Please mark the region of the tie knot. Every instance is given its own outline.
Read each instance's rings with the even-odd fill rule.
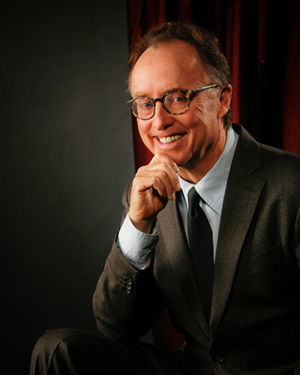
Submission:
[[[188,196],[189,205],[189,209],[199,206],[200,196],[197,192],[193,186],[189,191]]]

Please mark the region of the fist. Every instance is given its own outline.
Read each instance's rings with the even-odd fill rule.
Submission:
[[[157,215],[166,205],[169,200],[175,200],[175,191],[179,191],[180,187],[178,175],[179,169],[175,162],[167,155],[158,153],[153,158],[149,164],[140,168],[137,172],[132,184],[131,199],[129,212],[129,216],[134,226],[139,230],[146,233],[150,233],[153,224]]]

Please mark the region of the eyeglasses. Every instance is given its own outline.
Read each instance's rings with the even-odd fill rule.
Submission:
[[[166,93],[160,98],[153,99],[146,97],[137,97],[130,100],[127,103],[131,109],[132,112],[135,117],[142,120],[148,120],[152,118],[155,114],[155,110],[156,102],[160,102],[165,110],[169,113],[176,115],[186,112],[189,107],[191,100],[192,100],[191,95],[208,89],[219,87],[219,84],[210,84],[212,85],[204,86],[199,88],[188,90],[171,91]]]

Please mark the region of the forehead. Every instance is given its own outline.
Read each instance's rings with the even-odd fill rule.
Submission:
[[[184,89],[189,89],[201,86],[206,81],[206,75],[202,67],[201,61],[196,50],[190,44],[180,41],[174,41],[170,43],[148,48],[140,57],[132,71],[130,82],[131,95],[136,96],[137,94],[158,95],[162,94],[169,89],[177,88]]]

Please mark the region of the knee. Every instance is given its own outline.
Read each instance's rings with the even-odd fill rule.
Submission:
[[[49,368],[51,362],[58,346],[67,339],[72,337],[76,337],[81,330],[69,329],[49,329],[39,338],[34,347],[32,352],[30,368],[30,375],[37,374],[46,374]]]
[[[60,343],[60,342],[74,334],[74,330],[68,329],[49,329],[39,338],[34,347],[33,352],[42,353],[40,354],[46,353],[53,352]]]

